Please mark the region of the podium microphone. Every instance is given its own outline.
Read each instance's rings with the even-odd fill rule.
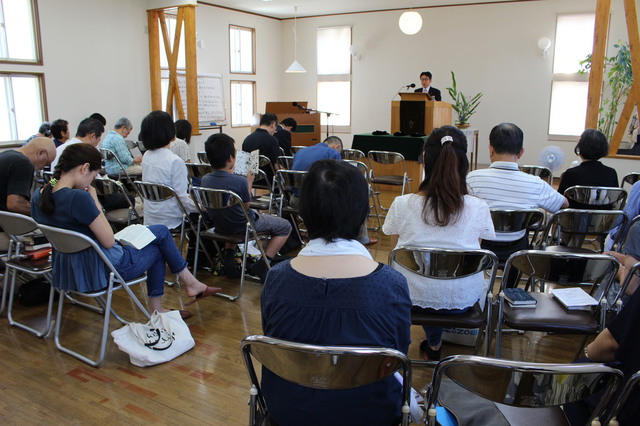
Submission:
[[[412,88],[416,87],[415,83],[413,83],[411,84],[404,87],[406,88]]]
[[[301,105],[296,102],[292,102],[292,105],[302,110],[305,110],[306,112],[307,109]]]

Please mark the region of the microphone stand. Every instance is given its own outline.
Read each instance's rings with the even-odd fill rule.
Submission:
[[[338,115],[339,117],[339,114],[325,111],[321,111],[308,108],[306,110],[309,112],[313,112],[322,114],[326,114],[327,118],[326,133],[326,137],[329,137],[329,126],[330,116],[333,115]]]

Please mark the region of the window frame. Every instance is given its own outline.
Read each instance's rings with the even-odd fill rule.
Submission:
[[[6,58],[8,59],[0,58],[0,64],[11,64],[34,65],[43,65],[43,58],[41,37],[39,15],[38,0],[30,0],[32,8],[31,8],[34,31],[34,39],[36,56],[36,60],[23,60]],[[3,2],[8,0],[0,0],[0,7]]]
[[[231,128],[241,128],[252,127],[251,119],[255,116],[257,109],[257,85],[256,81],[250,80],[230,80],[229,82],[230,92],[230,113],[229,124]],[[253,110],[251,116],[250,121],[246,123],[242,123],[238,125],[234,124],[233,118],[234,116],[233,112],[234,104],[234,97],[233,84],[251,84],[252,88],[253,106]]]
[[[42,112],[43,121],[48,121],[48,113],[46,93],[45,76],[44,72],[32,72],[10,71],[0,71],[0,77],[25,76],[29,76],[38,78],[40,84],[41,114]],[[6,141],[0,141],[0,147],[5,148],[10,147],[21,146],[23,141],[19,139]],[[35,126],[39,126],[41,124],[36,122]],[[11,123],[14,125],[17,123]]]
[[[233,24],[229,24],[228,38],[229,54],[229,74],[253,75],[257,75],[256,52],[256,32],[255,28],[242,26]],[[233,57],[234,54],[231,48],[231,33],[232,29],[235,29],[243,31],[247,30],[251,32],[251,45],[252,69],[250,72],[244,71],[236,71],[232,69]]]

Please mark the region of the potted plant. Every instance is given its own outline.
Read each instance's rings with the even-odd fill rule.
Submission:
[[[470,98],[464,95],[462,92],[458,91],[457,84],[454,72],[451,70],[452,82],[452,87],[447,88],[449,94],[453,100],[452,108],[458,113],[458,119],[455,124],[460,128],[466,128],[470,126],[468,120],[474,113],[480,103],[480,99],[484,94],[481,92]]]

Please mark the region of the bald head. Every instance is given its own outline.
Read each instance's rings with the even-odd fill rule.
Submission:
[[[51,163],[56,158],[56,150],[54,142],[50,138],[44,137],[37,137],[28,142],[27,144],[17,150],[29,158],[36,170],[40,170]]]

